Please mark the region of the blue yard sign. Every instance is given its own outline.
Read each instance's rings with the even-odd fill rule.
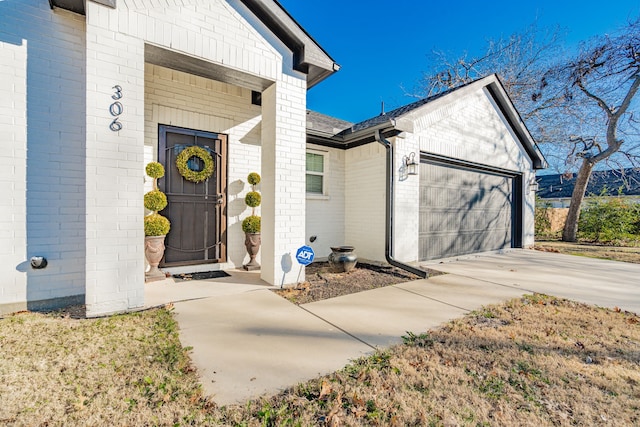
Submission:
[[[296,259],[298,263],[305,266],[310,264],[313,262],[315,254],[312,248],[308,246],[301,246],[297,251],[296,255]]]

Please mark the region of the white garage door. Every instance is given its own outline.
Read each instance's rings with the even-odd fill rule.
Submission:
[[[421,261],[450,257],[511,247],[514,227],[514,176],[513,176],[456,165],[445,164],[434,161],[423,161],[420,166],[420,214],[419,237],[420,249],[419,256]]]

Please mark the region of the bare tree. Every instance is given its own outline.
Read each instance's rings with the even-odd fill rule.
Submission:
[[[534,23],[521,32],[495,40],[489,40],[485,51],[482,55],[474,57],[465,54],[455,59],[451,59],[442,52],[432,52],[432,70],[424,74],[419,84],[419,90],[415,91],[418,97],[431,96],[465,84],[493,73],[497,74],[529,129],[538,143],[552,142],[565,138],[564,128],[559,121],[557,115],[552,112],[564,99],[560,88],[551,88],[555,80],[542,81],[545,91],[541,91],[541,76],[554,65],[557,57],[561,56],[561,34],[559,29],[542,30]]]
[[[637,113],[638,104],[636,96],[640,87],[640,18],[623,28],[617,35],[598,38],[583,47],[580,52],[574,59],[553,68],[542,79],[552,79],[564,86],[563,110],[566,116],[574,118],[569,127],[576,133],[566,141],[570,149],[568,159],[575,159],[580,165],[563,234],[563,241],[576,241],[579,216],[587,185],[593,169],[598,163],[611,160],[617,154],[628,160],[633,160],[638,154]],[[631,140],[628,144],[622,135],[630,136]]]

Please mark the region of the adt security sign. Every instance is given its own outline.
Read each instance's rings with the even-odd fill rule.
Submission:
[[[298,263],[305,266],[310,264],[313,262],[315,254],[312,248],[308,246],[301,246],[297,251],[296,255],[296,259]]]

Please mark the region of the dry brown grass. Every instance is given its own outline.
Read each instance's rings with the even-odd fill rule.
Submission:
[[[603,259],[634,263],[640,263],[640,247],[601,245],[592,244],[579,242],[580,243],[574,243],[558,241],[536,241],[535,249],[545,251]]]
[[[296,387],[288,393],[252,405],[254,417],[269,418],[277,425],[291,419],[306,425],[326,424],[331,425],[444,425],[506,425],[638,425],[640,421],[640,326],[636,315],[591,307],[563,300],[537,295],[486,308],[426,334],[408,334],[405,338],[406,344],[355,362],[338,373]]]
[[[485,308],[427,333],[407,333],[404,344],[355,361],[337,373],[295,386],[284,393],[242,405],[219,408],[203,399],[186,355],[177,340],[176,325],[169,311],[159,310],[95,320],[78,320],[38,314],[21,314],[0,320],[0,424],[15,425],[277,425],[432,425],[436,426],[531,425],[640,425],[640,318],[635,314],[603,309],[540,295],[536,295]]]
[[[176,323],[169,312],[164,309],[98,319],[78,319],[52,314],[23,313],[0,319],[0,425],[30,426],[49,425],[170,425],[192,419],[204,419],[200,411],[208,405],[201,397],[197,377],[190,367],[189,358],[179,342]]]

